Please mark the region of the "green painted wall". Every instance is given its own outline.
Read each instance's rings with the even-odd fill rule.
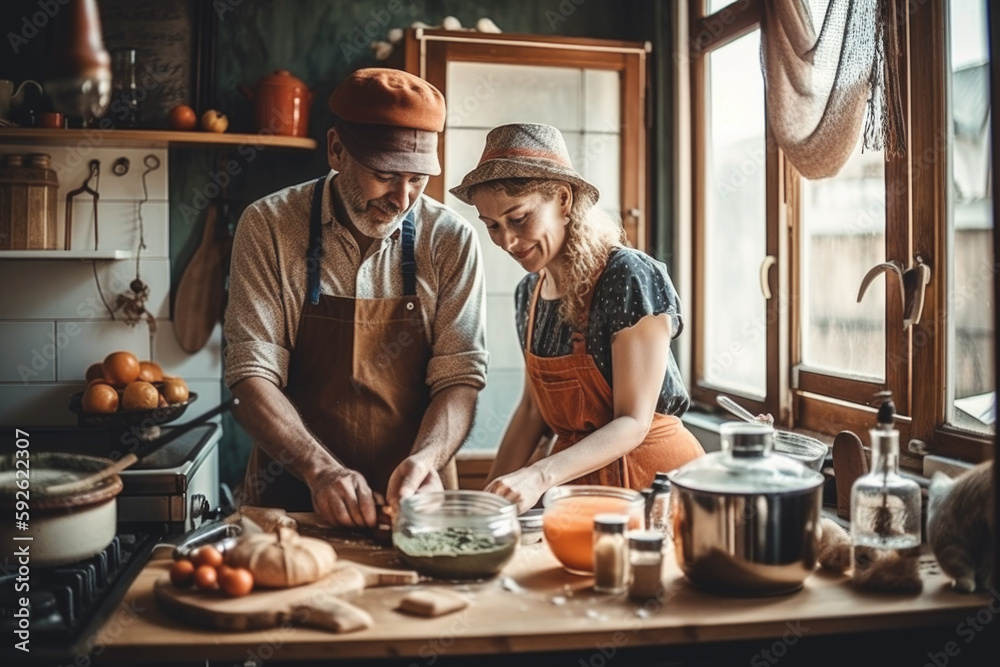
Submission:
[[[231,8],[218,14],[218,41],[215,53],[216,82],[213,90],[215,106],[229,115],[231,132],[252,131],[250,103],[238,90],[240,84],[252,86],[259,77],[279,68],[288,69],[315,89],[310,116],[310,135],[322,145],[330,119],[325,100],[341,79],[356,68],[379,65],[366,48],[355,47],[366,28],[380,28],[376,38],[382,39],[390,27],[408,27],[417,19],[433,25],[452,14],[465,25],[473,25],[481,17],[490,17],[504,32],[646,41],[661,37],[664,31],[654,26],[657,0],[548,0],[532,1],[386,0],[357,2],[321,0],[297,0],[277,3],[260,0],[215,0],[216,8]],[[260,151],[172,149],[170,163],[171,259],[174,287],[199,241],[205,203],[216,190],[211,183],[223,180],[217,161],[222,158],[237,160],[241,173],[233,178],[226,196],[232,201],[233,223],[245,205],[279,188],[319,176],[328,169],[324,152]],[[227,416],[221,456],[222,478],[231,484],[240,480],[250,441],[232,418]],[[655,246],[662,252],[662,241]]]

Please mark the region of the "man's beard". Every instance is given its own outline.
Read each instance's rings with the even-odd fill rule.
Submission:
[[[362,192],[355,179],[351,177],[344,178],[345,174],[340,173],[340,192],[346,210],[352,222],[359,232],[370,238],[379,239],[387,238],[396,229],[402,218],[404,211],[392,202],[385,199],[370,200],[366,201]]]

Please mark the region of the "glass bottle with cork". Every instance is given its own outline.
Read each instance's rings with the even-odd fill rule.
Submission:
[[[886,394],[879,408],[876,427],[870,430],[871,446],[871,463],[870,472],[858,478],[852,486],[851,503],[851,529],[853,576],[855,584],[885,589],[886,583],[876,575],[881,563],[903,576],[905,570],[912,570],[919,588],[919,573],[917,569],[921,539],[921,497],[919,484],[899,474],[899,431],[894,428],[895,408],[890,396]],[[899,566],[910,564],[909,568]]]

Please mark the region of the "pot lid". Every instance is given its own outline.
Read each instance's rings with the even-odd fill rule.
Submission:
[[[27,489],[21,489],[26,485],[18,482],[25,478],[17,472],[25,470],[17,461],[24,461],[15,454],[0,456],[0,507],[15,506],[18,490],[29,490],[31,507],[38,510],[59,508],[68,509],[105,501],[117,495],[124,487],[119,475],[114,475],[98,482],[84,491],[49,494],[45,488],[82,479],[113,464],[111,459],[74,454],[39,452],[30,454],[30,484]]]
[[[753,423],[729,422],[720,427],[722,450],[705,455],[686,464],[672,473],[671,480],[675,486],[701,492],[732,494],[778,494],[810,491],[822,485],[824,479],[821,473],[810,469],[798,461],[773,451],[774,429],[771,425]]]
[[[269,74],[263,76],[256,82],[255,87],[272,86],[278,87],[299,88],[308,91],[308,85],[288,70],[282,69],[278,69]]]

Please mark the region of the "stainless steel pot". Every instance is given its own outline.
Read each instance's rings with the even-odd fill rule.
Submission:
[[[774,435],[772,426],[734,422],[721,425],[722,451],[706,455],[683,466],[671,474],[675,555],[680,568],[694,584],[718,593],[736,595],[768,595],[788,593],[799,589],[816,566],[817,536],[823,481],[821,474],[783,456],[772,455]]]

